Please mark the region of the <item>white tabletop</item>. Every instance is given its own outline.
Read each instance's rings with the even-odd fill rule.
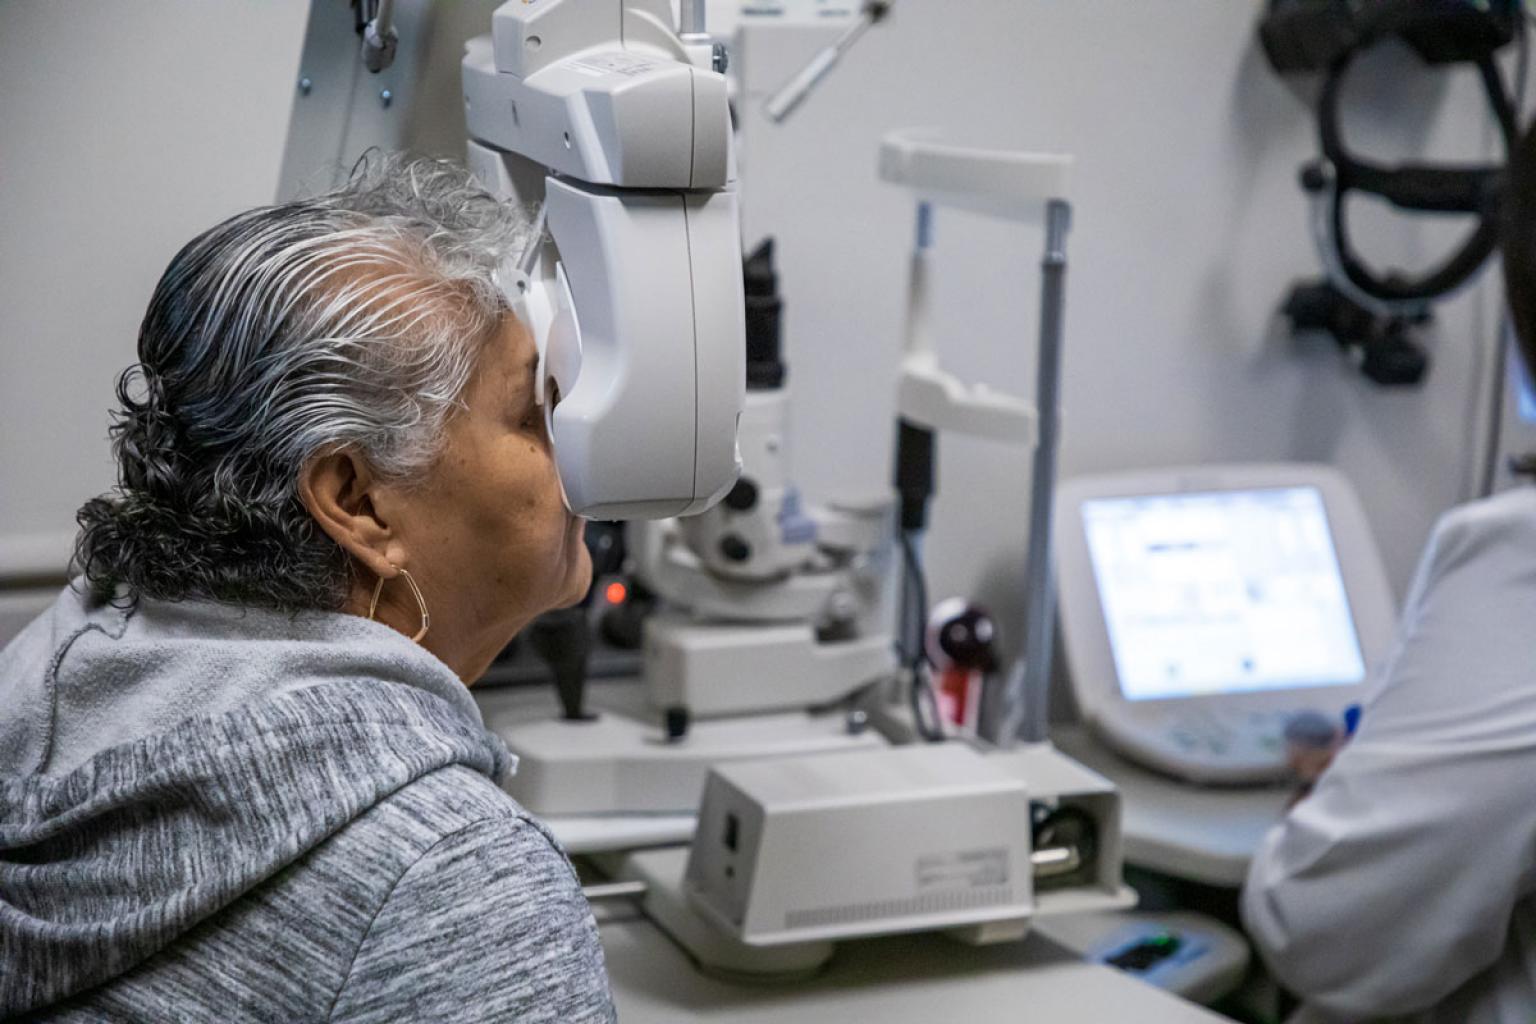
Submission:
[[[1024,1015],[1040,1021],[1136,1021],[1140,1024],[1208,1024],[1226,1019],[1111,969],[1087,963],[1043,936],[987,947],[969,947],[937,934],[900,936],[842,943],[827,969],[814,979],[789,985],[738,984],[702,975],[676,945],[627,901],[595,906],[617,1009],[625,1024],[721,1021],[762,1024],[869,1021],[926,1024],[936,1021],[1017,1021]],[[614,836],[674,839],[691,831],[691,816],[602,816],[551,821],[575,849],[612,849]],[[536,687],[476,692],[489,726],[526,716],[549,713],[556,706],[550,688]],[[605,681],[593,687],[598,692],[618,689],[624,684]]]
[[[1055,728],[1051,740],[1065,753],[1109,778],[1122,791],[1124,854],[1130,864],[1201,883],[1227,887],[1241,886],[1249,861],[1266,831],[1280,819],[1289,792],[1287,788],[1210,788],[1176,781],[1131,763],[1102,746],[1081,726]],[[693,815],[606,815],[545,818],[572,854],[688,841],[693,829]],[[555,713],[557,705],[551,686],[524,686],[474,691],[488,726],[493,730],[510,722]],[[601,680],[590,687],[595,705],[634,703],[641,697],[635,680]]]
[[[1243,883],[1249,862],[1265,833],[1281,818],[1290,790],[1284,787],[1242,788],[1203,787],[1170,779],[1128,761],[1099,744],[1082,726],[1053,729],[1052,741],[1063,752],[1112,780],[1122,795],[1122,833],[1126,863],[1188,880],[1223,887],[1239,887]]]
[[[689,843],[695,830],[695,814],[625,813],[584,815],[540,815],[570,855]],[[488,729],[505,736],[510,726],[559,715],[559,705],[552,685],[524,685],[478,688],[472,691]],[[611,713],[613,706],[631,710],[642,706],[641,684],[636,678],[594,679],[589,685],[589,704],[594,711]]]
[[[841,943],[827,969],[814,979],[782,985],[732,983],[702,975],[664,933],[625,904],[599,907],[600,932],[617,1009],[623,1024],[676,1024],[680,1022],[729,1021],[738,1024],[803,1024],[877,1021],[888,1024],[964,1021],[968,1024],[1028,1020],[1051,1024],[1082,1021],[1134,1021],[1138,1024],[1218,1024],[1226,1019],[1112,969],[1087,963],[1042,937],[984,947],[968,947],[938,934],[903,936]]]

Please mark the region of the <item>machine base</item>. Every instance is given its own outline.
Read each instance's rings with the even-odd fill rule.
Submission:
[[[658,613],[645,626],[644,673],[651,703],[658,709],[686,709],[689,721],[716,716],[813,707],[832,703],[863,686],[889,676],[896,670],[890,636],[879,634],[835,642],[820,642],[810,624],[737,624],[705,623]]]
[[[829,941],[813,941],[764,947],[749,945],[713,926],[689,904],[683,883],[689,852],[688,847],[674,847],[600,858],[598,862],[616,878],[645,881],[648,889],[640,904],[644,913],[676,942],[705,973],[733,980],[796,982],[812,976],[830,960],[835,944]]]
[[[695,813],[709,766],[724,761],[774,756],[796,756],[884,746],[886,742],[872,730],[851,734],[842,711],[821,713],[791,712],[695,722],[685,737],[670,743],[655,713],[646,709],[638,685],[627,701],[617,695],[593,701],[598,714],[592,721],[568,721],[545,714],[535,720],[487,712],[486,722],[519,758],[518,771],[508,780],[506,789],[532,812],[542,815],[576,815],[617,813]]]
[[[808,941],[770,945],[750,945],[715,926],[691,905],[684,882],[690,851],[685,845],[632,852],[599,854],[592,860],[613,879],[644,881],[647,891],[640,901],[641,910],[684,951],[703,973],[731,980],[761,983],[794,983],[815,975],[831,958],[837,944],[832,941]],[[1105,914],[1135,906],[1135,892],[1122,885],[1107,892],[1047,893],[1043,906],[1037,906],[1035,920],[1065,916],[1069,921],[1080,915]],[[945,937],[971,946],[1024,939],[1029,931],[1029,923],[1007,922],[1004,929],[991,931],[987,924],[941,930]],[[1211,958],[1201,964],[1202,969],[1214,965],[1217,958]],[[1201,982],[1211,981],[1202,970],[1198,975]],[[1221,963],[1225,983],[1226,958]]]

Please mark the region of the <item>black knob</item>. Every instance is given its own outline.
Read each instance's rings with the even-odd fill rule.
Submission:
[[[664,727],[668,742],[679,742],[687,735],[690,721],[690,716],[687,706],[671,706],[664,710]]]
[[[747,512],[754,508],[758,501],[759,493],[755,483],[749,478],[741,477],[722,501],[724,505],[734,511],[741,512]]]
[[[1299,177],[1301,188],[1308,193],[1318,193],[1329,187],[1333,178],[1332,169],[1324,161],[1312,161],[1305,164],[1300,168]]]
[[[721,553],[727,560],[735,562],[743,562],[751,557],[751,549],[745,540],[734,534],[727,534],[720,540],[719,549]]]
[[[582,721],[593,717],[583,708],[592,642],[591,630],[585,609],[576,607],[548,612],[533,621],[527,632],[527,639],[537,656],[546,663],[555,681],[564,716],[567,720]]]
[[[997,667],[993,645],[996,633],[995,626],[987,612],[977,606],[971,605],[941,625],[937,635],[938,647],[957,667],[991,672]]]

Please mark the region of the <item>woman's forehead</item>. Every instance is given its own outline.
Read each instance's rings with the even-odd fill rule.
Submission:
[[[498,378],[509,386],[520,387],[531,380],[538,361],[538,353],[530,331],[513,315],[509,313],[504,316],[481,361],[482,375]]]

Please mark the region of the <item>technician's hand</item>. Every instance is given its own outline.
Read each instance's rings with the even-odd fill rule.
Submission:
[[[1288,722],[1284,732],[1287,763],[1296,778],[1296,789],[1287,804],[1287,810],[1309,794],[1317,780],[1323,775],[1347,739],[1345,729],[1318,712],[1309,711],[1299,713]]]

